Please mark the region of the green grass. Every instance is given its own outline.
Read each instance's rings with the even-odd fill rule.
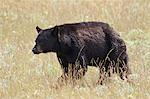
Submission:
[[[25,98],[54,99],[97,99],[101,98],[107,99],[111,98],[118,99],[122,98],[125,99],[127,98],[132,99],[150,99],[150,32],[150,1],[148,0],[83,0],[16,0],[0,0],[0,67],[0,99],[18,99]],[[78,81],[76,85],[68,84],[67,86],[63,86],[59,88],[56,88],[58,78],[62,74],[61,70],[60,65],[57,60],[56,55],[53,53],[37,55],[32,54],[31,50],[34,45],[34,41],[36,37],[36,33],[35,28],[38,25],[43,28],[45,28],[65,23],[81,22],[82,21],[99,21],[108,22],[112,26],[119,32],[121,36],[126,42],[128,49],[129,56],[130,60],[129,62],[132,73],[130,76],[134,84],[131,84],[121,80],[115,75],[109,79],[103,86],[99,85],[95,85],[98,80],[98,68],[90,67],[88,72],[82,80]]]

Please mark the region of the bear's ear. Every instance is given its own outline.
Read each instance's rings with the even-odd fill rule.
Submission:
[[[36,29],[38,33],[42,30],[42,29],[37,26],[36,25]]]

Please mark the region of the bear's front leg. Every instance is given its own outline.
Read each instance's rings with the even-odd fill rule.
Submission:
[[[86,62],[86,57],[83,55],[78,58],[80,59],[75,62],[74,75],[73,75],[75,79],[80,79],[84,76],[87,71],[88,68]]]
[[[62,70],[63,73],[62,73],[61,77],[58,78],[58,82],[61,83],[66,83],[68,79],[68,67],[69,63],[67,61],[66,62],[64,58],[60,58],[60,56],[58,59],[61,66]]]

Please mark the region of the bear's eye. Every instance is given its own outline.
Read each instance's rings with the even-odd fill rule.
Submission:
[[[40,44],[42,44],[45,43],[41,40],[37,42]]]
[[[41,38],[39,38],[35,41],[38,43],[43,42],[41,41],[45,41]]]

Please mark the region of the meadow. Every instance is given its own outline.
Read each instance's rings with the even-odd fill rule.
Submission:
[[[33,98],[40,99],[150,99],[150,0],[0,0],[0,67],[0,99],[35,99]],[[118,31],[121,36],[125,41],[127,45],[129,57],[129,63],[132,73],[129,77],[132,80],[133,84],[121,80],[118,76],[114,75],[103,85],[95,85],[98,79],[98,68],[89,67],[88,71],[84,78],[78,81],[76,85],[68,84],[64,86],[58,88],[54,87],[57,85],[57,80],[60,76],[62,72],[55,53],[42,54],[38,55],[34,55],[31,50],[34,45],[34,41],[37,35],[35,28],[37,25],[43,28],[53,27],[53,26],[62,24],[67,23],[82,22],[83,21],[100,21],[109,23],[113,27]]]

